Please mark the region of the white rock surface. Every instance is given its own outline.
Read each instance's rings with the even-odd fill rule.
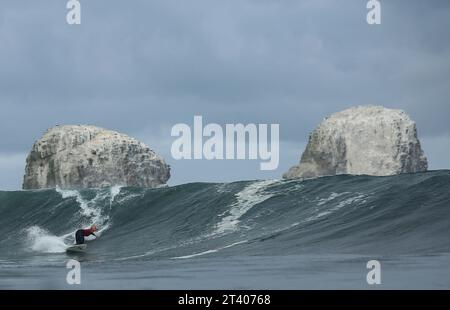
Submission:
[[[152,150],[142,143],[126,135],[93,126],[73,125],[57,126],[47,131],[34,145],[27,159],[23,185],[23,189],[59,188],[97,188],[117,185],[147,187],[154,187],[165,183],[170,177],[170,167]]]
[[[291,168],[282,177],[287,178],[311,178],[315,177],[342,174],[384,176],[405,173],[410,173],[426,171],[428,167],[427,159],[424,154],[417,136],[416,125],[404,111],[388,109],[380,106],[358,106],[332,115],[324,120],[310,136],[309,142],[300,160],[300,164]]]

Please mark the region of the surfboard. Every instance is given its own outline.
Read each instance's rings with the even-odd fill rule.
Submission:
[[[76,245],[69,246],[66,250],[66,252],[79,253],[84,253],[86,251],[87,247],[87,245],[85,244],[74,244]]]

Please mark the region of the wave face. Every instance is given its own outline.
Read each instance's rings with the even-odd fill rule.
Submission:
[[[193,257],[259,255],[270,256],[304,254],[360,254],[391,255],[399,254],[424,255],[450,252],[450,171],[427,172],[387,177],[351,176],[336,176],[303,181],[291,180],[250,181],[220,184],[196,183],[158,189],[126,188],[115,187],[95,190],[52,190],[0,192],[0,261],[21,261],[48,253],[66,258],[65,248],[73,242],[75,230],[96,223],[101,227],[99,240],[89,243],[89,259],[94,261],[113,260],[133,260],[188,259]]]

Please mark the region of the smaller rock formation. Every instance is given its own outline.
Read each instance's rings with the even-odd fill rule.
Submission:
[[[383,176],[426,171],[428,167],[427,161],[417,136],[416,125],[404,111],[388,109],[380,106],[359,106],[332,115],[324,120],[311,135],[307,146],[300,160],[300,164],[291,168],[284,174],[282,178],[310,178],[342,174]]]

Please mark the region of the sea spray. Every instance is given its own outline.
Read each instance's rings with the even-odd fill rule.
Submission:
[[[28,248],[35,252],[50,253],[60,253],[64,252],[67,247],[63,240],[63,237],[59,237],[52,234],[46,230],[38,226],[33,226],[26,229],[27,237],[27,244]]]
[[[103,211],[101,201],[107,201],[109,211],[110,211],[114,202],[116,196],[120,194],[122,186],[115,186],[110,188],[98,190],[94,198],[89,200],[84,198],[79,190],[63,190],[56,187],[56,191],[60,194],[62,199],[67,199],[74,198],[79,207],[79,211],[82,217],[89,218],[87,225],[95,224],[99,225],[100,229],[97,235],[100,235],[109,228],[109,215]],[[59,236],[54,235],[45,229],[35,225],[25,229],[26,233],[26,244],[27,248],[35,252],[48,253],[61,253],[65,251],[68,245],[73,242],[73,237],[76,230],[83,227],[73,227],[72,230]]]

